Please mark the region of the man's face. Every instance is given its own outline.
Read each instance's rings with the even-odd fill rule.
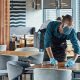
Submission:
[[[59,26],[59,31],[61,34],[65,34],[66,32],[66,35],[72,30],[70,29],[72,25],[72,21],[69,21],[67,20]],[[65,29],[64,30],[64,28],[65,28]]]
[[[59,31],[62,35],[63,33],[63,25],[62,23],[59,27]]]
[[[65,25],[65,23],[68,27],[72,26],[73,22],[71,19],[71,21],[67,20],[65,20],[63,24]]]

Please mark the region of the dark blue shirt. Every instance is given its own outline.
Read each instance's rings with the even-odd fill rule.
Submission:
[[[75,30],[73,28],[70,34],[68,35],[61,34],[58,30],[59,26],[61,23],[56,21],[52,21],[54,22],[51,22],[48,24],[46,32],[44,38],[44,47],[46,48],[51,47],[52,43],[53,45],[53,41],[52,38],[53,40],[53,35],[57,37],[58,38],[64,39],[65,36],[67,36],[66,40],[70,40],[72,44],[74,51],[74,53],[79,54],[80,54],[80,48],[78,42],[77,36]]]

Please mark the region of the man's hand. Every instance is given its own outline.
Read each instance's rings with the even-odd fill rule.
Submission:
[[[73,58],[68,60],[67,61],[65,64],[66,67],[70,67],[74,66],[75,63],[79,55],[77,54],[75,54]]]
[[[53,58],[50,58],[50,64],[58,64],[57,60]]]
[[[74,66],[75,62],[75,60],[74,59],[71,59],[67,60],[67,62],[65,64],[66,67],[70,67]]]

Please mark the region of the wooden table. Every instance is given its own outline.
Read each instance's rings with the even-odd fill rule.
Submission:
[[[74,63],[76,64],[72,67],[66,67],[64,66],[65,62],[59,62],[58,65],[52,65],[48,63],[50,62],[46,63],[45,62],[42,64],[35,65],[30,67],[34,69],[37,68],[46,68],[50,69],[48,68],[59,69],[69,69],[73,71],[79,71],[80,73],[80,63]]]
[[[44,68],[51,69],[49,68],[54,69],[67,69],[72,70],[74,79],[75,77],[75,76],[77,73],[80,74],[80,63],[74,63],[76,64],[72,67],[66,67],[64,66],[65,62],[61,62],[57,64],[59,65],[52,65],[48,62],[44,62],[43,64],[34,65],[29,68],[26,68],[25,70],[25,74],[30,74],[31,76],[30,75],[31,80],[33,79],[33,70],[36,68]]]
[[[17,51],[0,51],[0,55],[13,55],[26,57],[36,55],[40,52],[33,51],[31,52],[32,51],[29,52],[25,51],[27,52]]]

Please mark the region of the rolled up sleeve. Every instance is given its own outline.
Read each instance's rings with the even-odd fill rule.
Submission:
[[[72,44],[74,51],[74,53],[79,54],[80,54],[80,48],[78,42],[77,36],[75,30],[73,29],[70,34],[69,37],[70,40]]]
[[[51,47],[52,41],[52,27],[51,22],[50,22],[47,27],[47,28],[44,38],[44,47],[46,48]]]

